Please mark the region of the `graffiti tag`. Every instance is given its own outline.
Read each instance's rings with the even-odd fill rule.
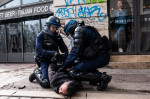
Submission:
[[[84,7],[80,6],[80,8],[78,10],[78,17],[82,18],[85,17],[93,17],[95,12],[97,12],[97,17],[99,22],[104,21],[106,19],[107,15],[107,13],[101,12],[101,8],[100,8],[96,5],[90,8],[91,7]]]
[[[64,0],[66,4],[67,7],[69,4],[72,4],[73,0]]]
[[[91,0],[91,3],[102,3],[108,0]]]
[[[60,18],[60,19],[67,18],[74,18],[75,16],[75,7],[73,5],[72,8],[67,7],[61,8],[58,9],[55,15],[56,16]]]
[[[102,3],[106,1],[107,0],[91,0],[91,3]],[[80,4],[82,1],[85,5],[85,3],[90,3],[90,0],[78,0],[78,4]],[[67,7],[69,4],[72,4],[73,0],[64,0],[66,4]]]

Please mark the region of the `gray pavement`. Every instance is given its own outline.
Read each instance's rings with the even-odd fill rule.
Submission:
[[[112,80],[109,84],[107,90],[102,92],[96,90],[96,86],[92,86],[90,85],[86,82],[82,82],[83,86],[72,98],[73,99],[150,99],[150,69],[112,69],[107,67],[107,68],[100,69],[98,70],[102,72],[106,72],[111,75],[113,76]],[[0,64],[0,99],[63,99],[64,97],[60,95],[55,93],[52,89],[44,88],[43,88],[36,83],[36,81],[35,80],[32,84],[28,81],[28,77],[33,71],[36,66],[35,64]]]

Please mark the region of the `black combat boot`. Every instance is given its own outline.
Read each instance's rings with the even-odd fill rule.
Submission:
[[[32,71],[34,72],[30,74],[29,79],[30,82],[34,82],[32,81],[36,79],[35,75],[35,71],[39,70],[39,68],[37,66],[34,71]]]
[[[100,81],[98,88],[97,86],[97,90],[102,91],[104,91],[107,87],[109,82],[111,81],[112,77],[112,76],[106,74],[106,72],[103,72],[101,75],[101,83]]]

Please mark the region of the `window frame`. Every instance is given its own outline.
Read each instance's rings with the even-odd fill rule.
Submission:
[[[134,33],[133,37],[135,41],[134,47],[135,49],[134,50],[136,51],[132,52],[112,52],[111,50],[111,54],[114,55],[146,55],[150,54],[150,52],[141,52],[140,49],[141,43],[140,45],[141,41],[140,36],[141,36],[140,29],[140,17],[141,5],[140,0],[133,0],[134,4],[133,2],[133,8],[134,12],[133,16],[134,20],[134,28],[133,26],[134,30],[133,28]],[[109,37],[111,42],[111,34],[110,19],[110,0],[107,0],[107,6],[108,10],[107,8],[108,14],[108,23],[109,25],[108,24],[109,30]]]

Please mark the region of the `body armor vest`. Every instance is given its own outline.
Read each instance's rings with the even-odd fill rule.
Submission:
[[[58,49],[59,43],[61,39],[59,35],[55,36],[56,35],[51,35],[47,33],[46,34],[44,30],[44,47],[46,50],[57,51],[58,51]]]

